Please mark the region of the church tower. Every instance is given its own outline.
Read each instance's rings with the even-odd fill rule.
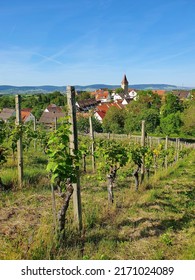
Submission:
[[[124,95],[128,95],[128,81],[126,77],[126,75],[124,75],[124,77],[121,83],[121,87],[122,87],[124,91]]]

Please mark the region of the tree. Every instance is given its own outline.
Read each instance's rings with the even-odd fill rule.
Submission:
[[[88,133],[89,133],[89,121],[88,117],[85,117],[81,115],[77,118],[77,128],[79,132]]]
[[[124,89],[122,88],[116,88],[115,91],[115,93],[120,94],[124,93]]]
[[[87,99],[91,98],[90,92],[84,91],[76,95],[76,101],[86,100]]]
[[[87,117],[83,117],[85,116],[80,115],[77,120],[77,128],[79,132],[89,133],[89,118]],[[94,131],[97,132],[101,132],[103,131],[102,124],[94,117],[92,117],[92,122]]]
[[[172,135],[178,135],[180,133],[180,129],[182,125],[181,114],[179,111],[178,112],[169,114],[166,117],[162,116],[160,122],[160,126],[162,133],[169,136]]]
[[[141,119],[145,120],[146,124],[146,132],[149,133],[153,133],[155,130],[160,124],[160,118],[159,111],[155,109],[151,108],[152,109],[145,110],[141,115]]]
[[[181,129],[184,133],[190,136],[195,136],[195,113],[194,115],[195,109],[195,100],[193,100],[186,109],[183,113],[181,117],[183,124],[182,128]]]
[[[124,130],[125,114],[124,110],[122,110],[114,106],[110,107],[106,114],[106,115],[103,120],[103,128],[105,132],[119,133],[123,133]]]
[[[159,109],[161,105],[161,99],[158,94],[153,93],[151,90],[146,90],[148,91],[140,91],[138,92],[137,103],[140,104],[146,104],[144,105],[148,108]]]
[[[161,108],[161,113],[163,117],[167,117],[168,115],[173,114],[179,111],[183,111],[183,107],[181,101],[180,102],[179,97],[171,93],[170,93],[168,94],[167,94],[165,99],[165,103]]]
[[[125,121],[124,129],[126,133],[140,132],[141,130],[141,120],[144,119],[146,120],[146,128],[147,132],[154,132],[156,128],[159,124],[160,123],[159,110],[161,103],[160,97],[156,94],[149,90],[150,91],[140,91],[138,95],[138,97],[136,101],[135,100],[131,102],[127,105],[127,109]]]

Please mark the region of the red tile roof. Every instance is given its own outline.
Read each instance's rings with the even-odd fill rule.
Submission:
[[[21,111],[21,118],[22,122],[26,122],[24,121],[30,116],[30,112],[22,110]]]
[[[163,96],[164,95],[166,91],[164,90],[152,90],[152,92],[158,94],[159,96]]]
[[[102,119],[105,117],[106,113],[107,112],[101,111],[96,111],[96,112],[101,118]]]

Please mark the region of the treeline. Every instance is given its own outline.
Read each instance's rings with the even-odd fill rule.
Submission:
[[[179,97],[171,93],[165,94],[162,98],[155,94],[150,90],[145,91],[138,91],[137,101],[132,101],[121,110],[113,106],[107,112],[102,124],[93,118],[94,128],[96,132],[102,132],[134,134],[140,133],[141,129],[140,125],[143,118],[146,122],[146,129],[147,133],[155,135],[166,135],[176,137],[195,137],[195,101],[193,97],[195,91],[192,91],[191,99],[180,100]],[[53,92],[54,93],[46,94],[22,95],[22,108],[33,108],[32,112],[38,120],[39,119],[43,111],[49,104],[53,103],[59,106],[63,106],[65,111],[66,109],[67,101],[66,96],[57,91]],[[0,98],[0,109],[5,108],[15,108],[15,96],[11,95],[2,95]],[[81,132],[89,132],[89,123],[88,118],[79,116],[77,124],[78,130]],[[76,96],[76,100],[82,100],[90,98],[90,92],[83,92]]]
[[[22,99],[22,100],[21,104],[22,108],[32,108],[32,114],[38,119],[39,119],[44,109],[50,104],[55,104],[59,106],[66,106],[67,102],[66,96],[63,96],[60,92],[56,91],[55,92],[47,94],[41,94],[25,95],[21,95]],[[0,97],[0,109],[5,108],[15,108],[15,96],[13,95],[3,95],[1,96]]]
[[[103,124],[102,124],[104,132],[119,133],[140,133],[141,129],[141,120],[145,119],[146,123],[146,129],[147,133],[159,135],[177,136],[184,137],[188,136],[191,137],[195,137],[195,101],[192,95],[191,99],[181,100],[177,96],[172,93],[168,93],[161,98],[156,94],[149,90],[147,91],[140,91],[136,101],[132,101],[122,110],[115,107],[111,107],[103,120]]]

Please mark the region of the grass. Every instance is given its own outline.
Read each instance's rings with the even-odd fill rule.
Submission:
[[[134,181],[131,177],[123,176],[126,171],[122,170],[118,177],[114,190],[114,205],[109,205],[107,199],[107,189],[106,182],[97,180],[97,176],[92,173],[89,166],[87,174],[82,174],[81,179],[83,229],[81,235],[76,230],[73,218],[73,206],[71,201],[67,214],[66,227],[66,243],[61,247],[55,237],[52,208],[51,195],[48,177],[45,171],[46,160],[44,156],[34,155],[29,158],[28,165],[25,169],[25,186],[23,190],[15,189],[11,192],[0,193],[0,259],[100,259],[155,259],[195,259],[195,199],[194,176],[195,164],[194,160],[195,150],[186,158],[167,170],[158,172],[141,186],[137,192],[134,189]],[[1,176],[3,181],[17,180],[16,175],[13,171],[15,166],[7,164],[2,171]],[[63,199],[56,194],[57,212]]]

